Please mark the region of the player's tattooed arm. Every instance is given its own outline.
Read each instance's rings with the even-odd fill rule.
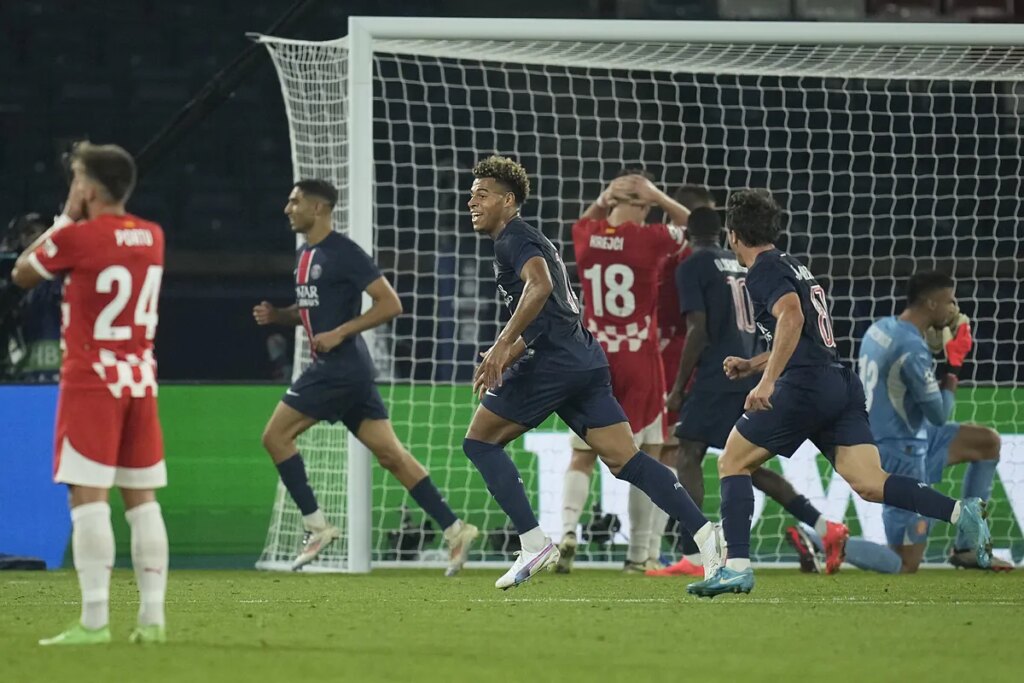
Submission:
[[[525,344],[521,335],[540,313],[554,289],[554,285],[545,258],[535,255],[524,263],[520,272],[520,279],[524,281],[525,285],[521,298],[514,313],[491,348],[484,352],[482,360],[476,371],[474,378],[474,389],[478,396],[482,396],[485,391],[500,386],[503,372],[513,360],[525,350]]]
[[[293,305],[285,308],[279,308],[267,301],[263,301],[253,308],[253,317],[257,324],[262,326],[271,324],[289,326],[296,326],[300,324],[300,319],[297,305]]]
[[[775,382],[784,370],[797,346],[804,323],[804,318],[798,293],[791,291],[779,298],[772,307],[771,313],[776,319],[774,339],[761,380],[748,395],[745,405],[745,410],[768,410],[772,409],[771,400]]]
[[[315,335],[312,341],[315,350],[322,352],[330,351],[348,338],[379,326],[393,319],[402,313],[403,307],[400,299],[385,276],[380,276],[366,287],[365,292],[372,298],[372,304],[367,311],[332,330]]]
[[[684,401],[684,392],[686,385],[698,362],[700,355],[708,343],[708,337],[705,311],[695,311],[686,313],[687,330],[677,375],[666,402],[666,407],[671,411],[678,411]]]

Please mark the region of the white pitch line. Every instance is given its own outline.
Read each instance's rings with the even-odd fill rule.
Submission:
[[[974,601],[880,600],[849,597],[787,599],[780,598],[737,597],[733,600],[715,602],[716,605],[741,605],[745,604],[788,605],[905,606],[1024,606],[1024,601],[1006,600]],[[501,597],[490,598],[477,598],[437,599],[429,602],[449,604],[519,604],[523,603],[552,604],[680,604],[687,602],[698,604],[706,604],[686,595],[675,598],[613,598]],[[280,605],[289,604],[347,605],[357,601],[332,600],[328,598],[310,599],[262,599],[237,599],[236,604]],[[79,600],[56,600],[52,601],[0,601],[0,607],[37,607],[59,605],[79,605]],[[186,604],[193,605],[218,603],[212,600],[184,599],[167,600],[167,605]],[[409,602],[403,599],[391,599],[375,597],[372,602],[397,603]],[[114,600],[111,605],[136,605],[136,600]]]

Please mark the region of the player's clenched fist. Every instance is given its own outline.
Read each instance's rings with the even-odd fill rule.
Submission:
[[[725,374],[729,379],[734,380],[742,379],[753,374],[753,368],[750,360],[732,356],[724,358],[723,365],[723,370]]]
[[[253,317],[258,325],[263,325],[274,324],[277,319],[277,308],[267,301],[263,301],[253,308]]]

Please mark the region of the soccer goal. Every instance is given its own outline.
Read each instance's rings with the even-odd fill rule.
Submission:
[[[510,550],[504,517],[460,449],[475,402],[468,384],[479,352],[491,343],[503,318],[493,284],[490,243],[473,235],[465,207],[474,160],[494,152],[516,157],[531,174],[533,191],[523,216],[539,225],[573,263],[569,226],[623,166],[644,166],[670,191],[683,183],[707,185],[721,205],[732,188],[770,187],[788,212],[786,248],[806,261],[831,294],[836,338],[845,361],[854,362],[862,335],[872,320],[899,311],[903,281],[917,268],[942,268],[956,276],[961,307],[974,320],[976,343],[958,396],[957,419],[990,425],[1002,433],[1002,457],[992,500],[996,553],[1024,556],[1024,414],[1020,239],[1024,55],[1018,27],[992,25],[601,21],[360,17],[350,19],[346,38],[322,43],[262,37],[279,75],[289,125],[294,177],[326,177],[341,189],[335,224],[373,254],[403,299],[406,314],[371,337],[381,383],[399,436],[428,469],[457,512],[488,533],[473,559],[507,562]],[[315,568],[359,572],[384,563],[424,565],[441,560],[439,531],[422,526],[423,514],[341,427],[318,426],[302,439],[301,448],[327,513],[347,534]],[[772,463],[834,520],[845,519],[854,533],[884,543],[880,507],[855,498],[809,445],[793,458]],[[512,452],[549,534],[559,535],[561,480],[570,454],[567,430],[554,420],[513,445]],[[591,502],[600,501],[601,511],[584,515],[587,557],[596,562],[620,560],[627,524],[624,486],[605,472],[594,477]],[[282,487],[279,491],[260,567],[286,567],[300,542],[300,516]],[[790,521],[782,510],[758,497],[752,542],[753,559],[765,564],[795,560],[781,534]],[[941,524],[933,532],[926,561],[940,564],[952,538]],[[718,514],[713,458],[707,459],[707,513]],[[947,470],[941,487],[958,494],[963,471]],[[296,368],[309,357],[300,333]]]

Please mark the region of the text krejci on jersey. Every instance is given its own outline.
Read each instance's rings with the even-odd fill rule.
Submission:
[[[136,229],[119,229],[115,230],[115,238],[116,246],[135,247],[151,247],[155,243],[153,235],[149,229],[140,228]]]
[[[589,246],[595,249],[618,251],[624,251],[624,237],[620,236],[610,237],[611,236],[591,235]]]
[[[295,285],[296,297],[296,303],[299,308],[304,308],[319,307],[319,302],[318,289],[316,285]]]

